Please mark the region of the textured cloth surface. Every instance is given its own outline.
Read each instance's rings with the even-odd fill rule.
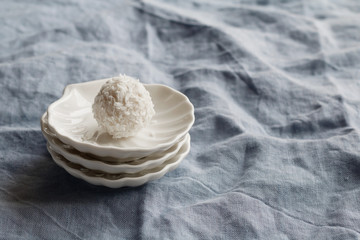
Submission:
[[[245,1],[159,1],[108,1],[84,0],[48,1],[2,0],[0,6],[0,239],[360,239],[360,2],[355,0],[321,1],[273,0]],[[68,84],[115,76],[122,73],[141,79],[143,83],[166,84],[186,94],[195,106],[196,121],[190,132],[192,137],[191,152],[177,169],[157,180],[136,188],[110,189],[90,185],[71,176],[52,161],[40,130],[39,122],[48,105],[60,97],[64,87]]]

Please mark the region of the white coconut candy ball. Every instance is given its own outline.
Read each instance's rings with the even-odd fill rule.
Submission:
[[[155,113],[153,104],[149,93],[145,88],[137,79],[124,75],[120,75],[119,77],[115,77],[108,81],[103,85],[95,98],[92,106],[93,114],[100,127],[107,131],[114,138],[119,138],[132,136],[136,135],[139,130],[149,125],[150,122]]]

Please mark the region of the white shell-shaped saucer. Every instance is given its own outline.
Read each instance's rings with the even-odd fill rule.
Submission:
[[[92,105],[94,98],[103,84],[110,79],[104,79],[84,83],[69,85],[65,88],[63,96],[48,107],[48,122],[50,128],[62,142],[72,146],[81,152],[91,153],[96,156],[118,158],[141,158],[157,152],[165,151],[184,137],[194,123],[194,110],[193,106],[187,97],[183,94],[167,86],[154,84],[144,85],[149,92],[153,102],[156,113],[150,125],[142,130],[135,136],[127,138],[114,139],[108,134],[100,130],[96,121],[93,117],[92,110]]]
[[[86,168],[115,174],[118,173],[135,173],[147,169],[156,167],[160,165],[164,162],[175,156],[181,147],[185,142],[189,140],[190,136],[189,134],[186,134],[184,138],[180,141],[164,152],[160,152],[143,158],[130,161],[123,163],[117,162],[116,159],[111,159],[114,161],[107,161],[111,158],[107,158],[106,161],[102,161],[88,154],[84,153],[78,151],[72,147],[62,142],[57,138],[55,134],[51,132],[47,125],[47,114],[45,113],[41,120],[41,128],[44,136],[47,140],[52,150],[61,155],[71,162],[81,165]]]
[[[147,182],[160,178],[168,172],[175,169],[190,151],[190,137],[182,146],[177,154],[172,158],[160,165],[160,166],[135,173],[127,173],[113,174],[97,171],[92,170],[85,168],[80,165],[73,163],[69,161],[61,155],[55,152],[48,143],[48,150],[56,164],[65,169],[69,173],[73,176],[81,179],[91,184],[104,186],[112,188],[118,188],[127,186],[132,187],[139,186]]]

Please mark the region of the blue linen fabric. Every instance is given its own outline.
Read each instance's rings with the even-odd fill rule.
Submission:
[[[66,0],[48,1],[2,0],[0,6],[0,239],[360,239],[360,2],[355,0],[320,1],[270,0],[217,1],[173,0],[126,1]],[[70,175],[52,161],[40,130],[39,122],[48,105],[60,97],[65,85],[115,76],[120,73],[137,77],[144,83],[157,83],[169,85],[187,95],[195,107],[196,122],[190,132],[192,139],[190,153],[177,169],[167,174],[162,178],[137,188],[110,189],[91,185]]]

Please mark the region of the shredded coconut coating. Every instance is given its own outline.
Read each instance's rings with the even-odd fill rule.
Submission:
[[[109,133],[114,138],[118,138],[134,136],[141,129],[149,125],[150,122],[155,113],[153,104],[149,93],[141,83],[137,79],[124,75],[120,75],[119,77],[115,77],[108,81],[103,85],[95,98],[92,106],[93,114],[100,127]]]

